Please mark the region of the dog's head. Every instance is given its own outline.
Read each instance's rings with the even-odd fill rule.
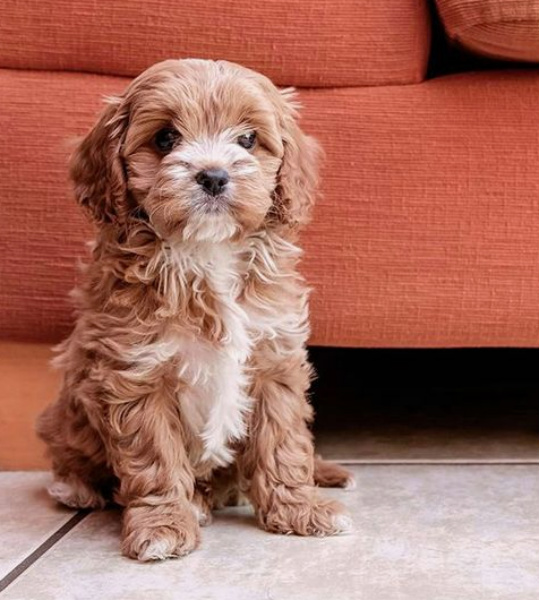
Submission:
[[[223,61],[187,60],[169,60],[153,66],[133,81],[122,96],[111,98],[97,123],[79,145],[72,158],[71,173],[77,198],[97,222],[126,226],[134,219],[146,219],[159,236],[166,239],[220,241],[272,226],[296,227],[308,221],[316,180],[316,162],[318,147],[314,140],[302,133],[296,121],[296,111],[290,91],[280,91],[265,77],[245,68]]]

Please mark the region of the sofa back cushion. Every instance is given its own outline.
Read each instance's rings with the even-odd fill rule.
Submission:
[[[496,58],[529,62],[539,61],[539,0],[436,0],[439,12],[449,37],[464,47],[476,53]]]
[[[385,0],[379,3],[368,0],[212,0],[113,0],[99,3],[82,0],[2,0],[0,27],[0,67],[28,69],[73,70],[116,75],[135,76],[153,63],[166,58],[193,57],[230,60],[258,70],[272,78],[276,84],[315,87],[374,85],[419,82],[423,77],[427,66],[430,30],[427,0]]]

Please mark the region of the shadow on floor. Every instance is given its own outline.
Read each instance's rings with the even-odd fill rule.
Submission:
[[[494,455],[503,456],[501,445],[506,444],[512,458],[518,457],[521,445],[539,456],[539,350],[533,349],[379,350],[321,348],[312,347],[310,355],[318,376],[312,387],[311,399],[316,412],[315,433],[317,440],[332,436],[334,448],[335,436],[369,436],[371,447],[373,439],[392,440],[393,445],[428,444],[427,438],[446,444],[495,439],[499,451]]]

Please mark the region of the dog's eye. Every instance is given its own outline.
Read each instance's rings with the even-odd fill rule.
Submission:
[[[154,138],[154,142],[156,147],[159,151],[163,153],[167,153],[171,152],[174,147],[177,143],[181,137],[180,133],[176,129],[170,128],[163,128],[157,132]]]
[[[255,146],[256,142],[256,134],[254,131],[246,134],[240,135],[237,139],[237,143],[242,147],[246,149],[251,149]]]

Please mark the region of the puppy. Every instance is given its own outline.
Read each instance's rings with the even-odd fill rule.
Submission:
[[[81,286],[74,291],[78,319],[72,335],[60,345],[57,363],[66,372],[58,401],[41,414],[37,433],[48,445],[55,478],[49,493],[68,507],[98,508],[113,500],[123,506],[123,554],[144,561],[185,555],[199,545],[199,525],[209,521],[212,507],[238,501],[241,492],[253,504],[259,524],[270,532],[326,536],[348,530],[350,523],[339,504],[321,497],[315,485],[350,486],[348,471],[314,457],[312,436],[307,426],[313,415],[306,396],[312,374],[305,347],[309,332],[306,284],[296,270],[301,253],[296,243],[298,229],[308,221],[316,184],[317,143],[299,130],[291,90],[279,91],[266,77],[225,61],[171,60],[156,64],[133,81],[121,96],[110,98],[102,115],[74,152],[70,171],[76,198],[98,228]]]

